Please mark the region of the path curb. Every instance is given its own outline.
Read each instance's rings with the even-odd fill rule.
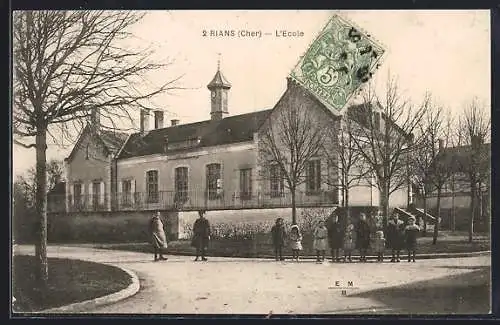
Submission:
[[[462,258],[469,257],[482,256],[491,254],[491,251],[480,251],[476,252],[450,253],[421,254],[417,254],[417,259],[428,259],[451,258]],[[210,252],[207,252],[207,256],[231,258],[259,259],[273,259],[276,257],[269,255],[243,256],[225,256],[217,254],[215,255],[210,255]],[[166,254],[176,256],[176,255],[183,256],[195,256],[195,253],[184,251],[186,252],[169,252],[167,250]],[[316,256],[310,255],[305,255],[300,257],[303,260],[312,259],[310,260],[316,259]],[[403,261],[407,256],[406,251],[401,251],[400,257]],[[376,259],[377,257],[373,255],[367,255],[367,259]],[[391,255],[387,253],[384,257],[384,259],[390,259]],[[359,255],[352,255],[353,259],[359,258]],[[329,257],[328,253],[326,257]],[[102,248],[105,249],[110,249],[108,248]],[[286,257],[290,258],[289,256]]]
[[[125,299],[134,295],[139,291],[140,287],[140,283],[137,275],[133,271],[114,265],[110,265],[120,269],[128,274],[131,278],[131,284],[126,288],[114,293],[104,296],[89,300],[68,305],[44,310],[37,312],[38,313],[69,313],[82,312],[87,310],[114,303]]]

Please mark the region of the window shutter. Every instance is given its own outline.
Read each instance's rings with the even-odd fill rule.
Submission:
[[[136,182],[135,180],[131,180],[131,197],[132,203],[135,203],[135,198],[136,186]]]
[[[100,204],[104,204],[105,194],[105,189],[104,182],[101,181],[100,186],[100,195],[99,200]]]
[[[249,177],[248,181],[249,183],[248,187],[249,195],[252,195],[252,181],[253,183],[252,173],[253,169],[249,169],[249,173],[248,177]]]
[[[217,182],[217,193],[220,194],[222,193],[224,184],[223,183],[223,165],[221,164],[219,164],[219,178]]]
[[[74,185],[72,182],[69,187],[70,195],[70,204],[73,205],[74,203]]]
[[[88,186],[88,205],[91,206],[93,205],[93,182],[91,181]]]
[[[119,181],[121,182],[118,182],[118,204],[120,205],[122,203],[122,199],[123,185],[123,181]]]
[[[317,181],[318,183],[316,187],[319,191],[322,187],[322,167],[321,160],[318,160],[317,163]]]

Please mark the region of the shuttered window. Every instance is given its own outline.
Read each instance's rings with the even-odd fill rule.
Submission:
[[[306,178],[307,192],[310,193],[318,192],[320,190],[321,186],[321,164],[320,160],[312,160],[308,162]]]
[[[240,172],[240,198],[245,200],[246,199],[251,199],[252,193],[252,182],[251,184],[252,179],[251,178],[252,171],[251,167],[246,169],[241,169]]]
[[[206,170],[206,175],[207,185],[206,183],[208,199],[213,200],[217,199],[222,192],[221,164],[215,163],[207,165]]]
[[[159,199],[158,186],[158,171],[156,170],[152,170],[147,172],[146,177],[147,198],[147,202],[150,203],[158,203]]]

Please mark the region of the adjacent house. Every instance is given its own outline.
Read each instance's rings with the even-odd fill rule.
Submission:
[[[441,228],[453,230],[467,230],[471,213],[470,207],[471,201],[471,183],[469,175],[469,171],[473,159],[477,159],[473,165],[478,166],[477,174],[479,178],[475,195],[478,203],[478,211],[476,211],[475,222],[476,230],[487,230],[490,222],[491,173],[491,143],[483,143],[479,141],[473,145],[466,145],[455,147],[443,147],[443,142],[440,140],[440,150],[437,160],[451,171],[451,175],[443,187],[440,200],[441,214]],[[427,197],[427,207],[432,214],[437,214],[437,191],[433,190]]]

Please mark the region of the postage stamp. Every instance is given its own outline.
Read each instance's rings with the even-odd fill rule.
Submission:
[[[12,193],[11,314],[17,317],[70,314],[186,315],[190,317],[251,314],[264,318],[291,317],[298,315],[445,315],[488,314],[491,310],[491,103],[490,12],[482,10],[446,11],[210,10],[128,10],[19,10],[12,12]]]

